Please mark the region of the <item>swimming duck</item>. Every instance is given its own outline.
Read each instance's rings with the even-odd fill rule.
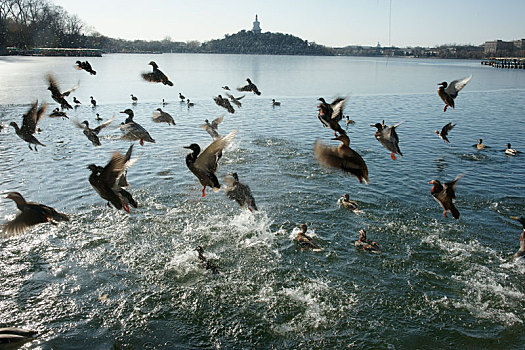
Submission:
[[[161,108],[157,108],[157,110],[153,113],[153,117],[152,120],[157,123],[160,123],[165,122],[172,125],[176,125],[173,118],[172,117],[169,113],[162,111],[162,109]]]
[[[236,89],[239,91],[251,91],[255,94],[257,95],[261,95],[256,85],[252,83],[252,81],[248,78],[245,80],[249,83],[248,84],[239,88]]]
[[[442,85],[438,88],[437,92],[445,104],[444,111],[445,112],[449,106],[455,109],[454,101],[458,94],[470,80],[472,78],[472,74],[471,76],[461,79],[455,80],[449,83],[443,82],[436,85]]]
[[[235,97],[232,95],[228,93],[226,93],[227,96],[230,100],[233,103],[238,107],[242,107],[242,103],[239,101],[245,97],[245,95],[243,95],[239,97]]]
[[[56,221],[69,221],[69,217],[65,214],[59,213],[53,208],[42,204],[31,202],[27,202],[21,194],[17,192],[9,192],[6,198],[13,200],[16,204],[18,209],[21,211],[14,219],[2,225],[2,232],[9,234],[17,234],[23,232],[27,227],[42,223],[50,223],[53,225],[57,225]]]
[[[525,218],[523,217],[517,218],[519,217],[510,217],[513,219],[518,221],[522,224],[523,228],[523,230],[520,236],[520,248],[513,258],[514,261],[519,259],[522,260],[525,255]]]
[[[133,104],[137,104],[138,102],[138,97],[137,97],[132,94],[130,94],[131,98]]]
[[[460,215],[459,210],[454,206],[455,194],[455,189],[459,180],[464,176],[461,174],[456,177],[454,181],[448,182],[443,185],[437,180],[432,180],[427,183],[434,185],[432,186],[431,193],[434,199],[441,205],[444,210],[443,215],[448,218],[447,211],[450,211],[455,219],[459,219]]]
[[[346,118],[346,126],[348,127],[349,124],[355,124],[355,121],[350,119],[349,120],[349,116],[344,117]]]
[[[53,76],[50,74],[48,74],[47,77],[49,83],[49,87],[47,89],[51,92],[52,96],[52,97],[56,102],[60,104],[62,109],[73,109],[73,108],[65,99],[65,97],[69,96],[70,93],[78,88],[78,85],[75,86],[67,91],[61,92],[57,83]]]
[[[69,118],[65,112],[59,110],[59,109],[57,106],[49,115],[49,117],[54,118],[62,117],[63,118],[69,119]]]
[[[340,197],[337,202],[339,206],[351,211],[355,212],[359,212],[359,207],[356,201],[350,200],[349,195],[350,194],[346,193]]]
[[[216,104],[224,108],[230,113],[232,114],[236,112],[235,111],[233,107],[230,103],[228,99],[224,98],[219,94],[218,96],[213,98]]]
[[[278,106],[279,106],[282,104],[274,99],[272,99],[272,105],[273,107]]]
[[[38,332],[33,330],[29,330],[18,328],[12,327],[7,328],[0,328],[0,345],[11,344],[13,345],[17,343],[24,343],[29,341],[33,339]]]
[[[28,143],[29,148],[32,150],[31,145],[33,143],[35,151],[38,151],[36,146],[46,146],[41,143],[33,136],[37,130],[37,125],[39,121],[43,116],[46,108],[47,108],[47,104],[43,103],[37,111],[38,104],[37,100],[28,111],[27,113],[23,115],[22,125],[20,129],[15,122],[11,122],[9,125],[13,127],[17,135],[23,140]]]
[[[76,61],[76,65],[75,67],[79,70],[84,70],[88,72],[92,75],[96,75],[96,71],[94,71],[90,63],[87,60],[83,62],[80,61]]]
[[[505,153],[508,155],[517,155],[518,151],[515,149],[511,148],[511,144],[509,143],[508,143],[504,145],[508,148],[506,148]]]
[[[73,97],[73,102],[75,103],[76,107],[82,103],[75,97]]]
[[[457,124],[452,124],[452,122],[450,122],[444,126],[440,132],[437,130],[435,130],[435,133],[442,139],[444,143],[450,143],[450,142],[447,136],[448,136],[448,132],[453,129],[453,127]]]
[[[224,117],[225,116],[221,116],[221,117],[215,119],[210,123],[206,118],[205,123],[206,124],[202,124],[201,127],[208,132],[213,139],[216,139],[221,137],[218,133],[218,126],[222,121]]]
[[[185,102],[185,96],[180,93],[182,92],[179,92],[179,97],[181,101],[180,100],[181,104],[183,102]]]
[[[478,139],[478,143],[472,146],[475,147],[479,150],[482,150],[488,147],[482,143],[483,140],[482,139]]]
[[[96,113],[96,117],[95,120],[98,121],[102,121],[103,120],[102,116],[101,118],[99,113]]]
[[[246,204],[249,210],[253,212],[253,210],[258,210],[254,199],[249,186],[245,184],[240,182],[237,173],[233,172],[228,174],[230,175],[225,177],[225,181],[228,185],[225,190],[226,195],[232,200],[235,200],[243,209],[245,204]]]
[[[192,102],[190,102],[190,99],[187,99],[187,104],[188,110],[191,106],[192,108],[195,104]]]
[[[320,251],[321,249],[318,245],[314,243],[312,238],[310,236],[306,235],[307,230],[307,226],[306,224],[302,224],[298,227],[302,230],[297,233],[296,238],[296,239],[302,247],[301,250],[308,249],[308,248],[313,250],[314,251]]]
[[[404,122],[403,121],[390,127],[386,127],[383,120],[383,124],[379,123],[369,125],[378,129],[375,133],[375,137],[381,144],[384,147],[391,152],[391,157],[394,161],[396,158],[395,154],[398,154],[402,156],[402,154],[399,148],[399,139],[395,129]]]
[[[204,250],[201,246],[197,246],[195,250],[198,252],[198,257],[201,263],[207,270],[212,270],[210,271],[214,274],[220,274],[219,269],[216,264],[215,264],[210,260],[204,256]]]
[[[348,97],[344,98],[340,97],[337,98],[330,104],[327,103],[323,97],[318,99],[321,103],[317,106],[318,110],[318,118],[322,123],[324,127],[328,127],[334,130],[335,137],[337,132],[341,134],[346,134],[346,132],[340,127],[339,122],[342,119],[344,106]]]
[[[227,86],[223,86],[222,89],[229,91],[230,91],[230,88]]]
[[[337,147],[332,147],[324,145],[321,141],[317,140],[314,146],[314,153],[319,163],[326,167],[336,168],[353,175],[357,177],[361,184],[364,180],[367,185],[368,183],[368,171],[366,163],[358,153],[349,147],[350,140],[346,134],[342,134],[331,140],[337,140],[342,143]]]
[[[92,186],[100,196],[102,198],[108,202],[108,206],[111,206],[110,203],[117,209],[119,210],[123,208],[126,212],[130,213],[129,203],[135,208],[139,207],[137,203],[129,192],[123,189],[118,183],[119,179],[128,168],[136,162],[136,159],[132,160],[126,160],[126,157],[118,152],[114,152],[110,161],[104,168],[91,163],[87,168],[91,171],[91,175],[89,177],[89,181]]]
[[[143,146],[145,141],[155,143],[155,141],[146,130],[139,124],[133,121],[134,114],[131,109],[127,109],[119,113],[123,113],[128,115],[124,123],[119,127],[124,133],[123,138],[133,140],[140,140],[139,143]]]
[[[153,61],[151,61],[147,64],[152,65],[153,71],[149,73],[142,73],[142,77],[147,81],[152,82],[158,82],[164,84],[164,85],[173,86],[173,84],[165,74],[159,69],[157,64]]]
[[[97,104],[96,100],[92,97],[94,96],[90,96],[90,101],[91,99],[90,103],[91,101],[92,108],[95,108]]]
[[[375,241],[372,241],[366,238],[366,230],[362,229],[359,231],[360,235],[359,239],[355,242],[355,247],[358,249],[369,251],[375,253],[381,253],[379,246]]]
[[[86,120],[81,123],[80,124],[77,120],[75,123],[77,127],[83,129],[83,132],[86,137],[91,141],[94,146],[100,146],[101,144],[99,139],[98,134],[102,129],[110,125],[111,123],[114,119],[114,117],[94,128],[93,129],[89,128],[89,122]]]
[[[219,182],[215,174],[217,169],[217,164],[222,155],[222,151],[228,146],[235,136],[238,130],[234,130],[227,135],[214,141],[201,153],[201,149],[199,145],[194,143],[189,146],[184,146],[184,148],[191,149],[193,153],[189,153],[186,157],[186,164],[189,169],[199,180],[203,187],[202,192],[202,197],[206,196],[205,190],[207,186],[212,187],[215,192],[218,192],[220,188]]]
[[[165,99],[162,99],[162,106],[165,106],[169,103],[165,101]]]

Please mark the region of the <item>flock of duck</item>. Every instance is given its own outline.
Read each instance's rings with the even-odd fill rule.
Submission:
[[[367,164],[361,155],[350,147],[350,138],[339,123],[346,117],[346,127],[355,123],[342,113],[348,97],[337,97],[331,104],[319,97],[318,118],[323,126],[334,130],[334,140],[341,142],[338,147],[328,146],[318,139],[315,143],[313,153],[319,164],[328,168],[334,168],[356,177],[360,183],[369,183]],[[133,143],[124,156],[116,151],[105,166],[90,164],[86,167],[91,171],[88,180],[98,195],[111,207],[130,213],[130,207],[138,208],[138,204],[130,191],[126,176],[127,171],[137,160],[132,158]],[[223,152],[238,133],[235,129],[222,138],[217,129],[225,117],[221,116],[210,123],[208,119],[201,126],[214,140],[203,150],[196,142],[184,147],[192,151],[186,155],[186,165],[202,185],[202,197],[206,197],[206,187],[211,187],[216,193],[222,188],[216,173]],[[56,225],[60,222],[69,221],[69,216],[43,204],[28,202],[19,192],[9,192],[6,198],[13,200],[20,212],[14,219],[2,225],[2,231],[5,236],[21,233],[28,227],[42,223]],[[45,114],[47,104],[35,101],[23,116],[20,128],[14,121],[10,123],[19,137],[28,144],[30,150],[38,151],[37,147],[46,147],[34,136],[38,129],[38,123]],[[455,219],[459,219],[460,214],[454,203],[456,186],[463,175],[459,174],[454,180],[443,183],[436,179],[430,181],[432,197],[442,206],[445,218],[448,211]],[[252,211],[258,209],[249,186],[241,182],[237,173],[233,172],[226,175],[224,191],[227,197]],[[396,130],[403,122],[388,126],[383,122],[369,125],[376,128],[374,136],[389,153],[393,161],[397,156],[403,156],[399,146],[399,138]],[[124,140],[155,143],[148,131],[134,120],[134,112],[129,108],[119,112],[126,115],[125,121],[119,126]],[[63,92],[54,78],[50,73],[47,77],[52,98],[60,105],[48,116],[54,118],[68,118],[66,111],[73,108],[66,99],[79,85]],[[472,77],[439,83],[438,94],[445,104],[444,113],[448,107],[455,108],[455,99]],[[114,121],[114,117],[91,129],[88,121],[73,122],[95,146],[100,146],[99,133]],[[13,328],[0,329],[0,344],[28,339],[33,336],[34,332]],[[225,97],[219,95],[213,98],[216,104],[232,114],[242,105],[241,101],[246,95],[236,97],[227,92]],[[145,81],[173,86],[167,75],[163,73],[155,62],[151,60],[152,71],[140,74]],[[296,239],[302,249],[322,250],[308,234],[306,224],[300,224]],[[381,252],[379,244],[367,238],[365,230],[361,230],[359,238],[355,243],[357,249],[377,253]],[[220,274],[219,269],[214,262],[205,257],[203,248],[199,245],[196,249],[200,263],[214,274]],[[353,212],[360,212],[358,204],[346,192],[338,201],[338,205]],[[176,125],[172,116],[158,107],[153,114],[153,122]],[[511,217],[520,222],[524,228],[520,238],[520,248],[513,258],[524,260],[525,252],[525,218]],[[451,122],[435,132],[445,143],[449,143],[448,134],[456,125]],[[251,92],[260,97],[261,93],[255,84],[248,78],[247,84],[236,89],[242,92]],[[75,68],[97,75],[88,61],[77,61]],[[190,108],[195,105],[179,92],[180,101]],[[508,143],[505,153],[509,156],[518,154]],[[480,138],[475,146],[479,151],[487,147]],[[131,93],[131,100],[134,105],[138,103],[138,98]],[[91,107],[96,108],[96,100],[90,96]],[[77,98],[72,97],[76,107],[82,103]],[[280,106],[280,102],[273,100],[272,106]],[[222,86],[223,91],[231,91],[228,86]],[[102,120],[97,112],[97,122]],[[163,99],[162,106],[167,104]]]

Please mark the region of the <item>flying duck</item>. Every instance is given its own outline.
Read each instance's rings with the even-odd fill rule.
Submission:
[[[239,88],[236,89],[239,91],[250,91],[257,95],[261,95],[256,85],[252,83],[252,81],[248,78],[245,80],[249,83],[248,84]]]
[[[9,234],[17,234],[23,232],[27,227],[42,223],[50,223],[53,225],[57,225],[56,221],[69,221],[69,217],[65,214],[59,213],[53,208],[42,204],[31,202],[27,202],[21,194],[17,192],[9,192],[6,198],[13,200],[16,204],[20,212],[14,219],[2,225],[2,232]]]
[[[179,92],[179,97],[181,101],[180,100],[181,103],[185,102],[185,96],[180,93],[182,92]]]
[[[151,61],[147,64],[152,65],[153,71],[149,73],[142,73],[142,76],[144,80],[151,82],[156,82],[164,84],[164,85],[173,86],[173,84],[165,74],[159,69],[157,64],[153,61]]]
[[[520,236],[520,248],[517,253],[516,252],[513,258],[514,262],[515,261],[519,259],[522,260],[525,255],[525,218],[523,217],[510,217],[513,219],[518,221],[522,224],[523,228],[523,230]]]
[[[76,61],[76,65],[75,67],[79,70],[84,70],[88,72],[92,75],[96,75],[96,71],[94,71],[90,63],[87,60],[83,62],[80,61]]]
[[[125,133],[121,138],[132,140],[140,140],[139,143],[143,146],[145,141],[155,143],[155,141],[146,130],[139,124],[133,121],[134,114],[131,109],[127,109],[119,113],[127,114],[128,116],[123,124],[121,124],[120,129]]]
[[[324,166],[338,169],[351,174],[357,177],[361,184],[364,180],[367,185],[368,183],[368,171],[366,163],[358,153],[349,147],[350,141],[346,134],[342,134],[331,140],[337,140],[342,143],[337,147],[333,147],[325,145],[317,139],[314,146],[314,153],[318,162]]]
[[[224,98],[219,94],[218,96],[213,98],[216,104],[224,108],[230,113],[232,114],[236,112],[235,111],[233,107],[230,103],[228,99]]]
[[[399,139],[395,129],[404,122],[403,121],[390,127],[386,127],[383,120],[383,123],[378,123],[370,125],[370,126],[378,128],[374,135],[377,140],[381,143],[381,145],[391,152],[391,157],[394,161],[396,158],[395,154],[398,154],[402,156],[402,154],[399,148]]]
[[[93,129],[89,128],[89,122],[86,120],[81,123],[80,124],[77,120],[75,123],[77,127],[83,129],[83,132],[86,137],[91,141],[94,146],[100,146],[101,144],[98,135],[101,130],[106,127],[109,126],[114,119],[114,117],[94,128]]]
[[[349,195],[350,194],[346,193],[340,197],[337,202],[337,204],[341,207],[354,212],[358,212],[359,211],[359,207],[356,201],[350,200]]]
[[[211,123],[206,119],[204,124],[201,125],[202,128],[207,131],[214,140],[220,138],[220,136],[218,133],[218,126],[222,121],[224,117],[225,116],[221,116],[221,117],[214,119]]]
[[[47,77],[49,83],[49,87],[47,88],[51,93],[52,97],[56,102],[60,104],[62,109],[73,109],[73,108],[65,99],[65,97],[69,96],[70,93],[78,88],[78,85],[75,86],[67,91],[61,92],[60,91],[58,84],[54,78],[51,74],[48,74]]]
[[[272,105],[273,107],[278,106],[279,106],[282,104],[274,99],[272,99]]]
[[[227,96],[230,100],[233,103],[238,107],[242,107],[242,103],[239,101],[245,97],[245,95],[243,95],[239,97],[235,97],[232,95],[228,93],[226,93]]]
[[[137,104],[138,100],[138,97],[137,97],[132,94],[130,94],[131,98],[133,104]]]
[[[432,186],[431,193],[434,199],[441,205],[444,210],[443,215],[448,218],[447,211],[450,211],[455,219],[459,219],[460,215],[459,210],[454,206],[455,194],[455,189],[459,180],[464,176],[461,174],[456,177],[456,179],[446,183],[442,185],[439,180],[432,180],[427,183],[434,185]]]
[[[366,230],[362,229],[359,231],[360,235],[359,239],[355,242],[355,247],[362,250],[369,251],[375,253],[380,253],[379,245],[374,241],[367,239],[366,234]]]
[[[440,87],[438,88],[437,92],[445,104],[444,111],[445,112],[449,106],[455,109],[454,101],[458,94],[460,90],[462,90],[472,77],[472,74],[471,76],[461,79],[455,80],[449,83],[445,82],[439,83]]]
[[[94,164],[90,164],[87,168],[91,171],[91,175],[89,177],[89,181],[92,186],[100,196],[102,198],[108,202],[108,206],[111,206],[110,203],[117,209],[119,210],[123,208],[126,212],[130,213],[129,203],[135,208],[139,207],[137,203],[133,198],[131,194],[120,186],[118,182],[120,178],[128,168],[136,162],[136,159],[130,160],[118,152],[114,152],[108,164],[104,167],[98,166]]]
[[[221,87],[223,88],[222,89],[229,91],[230,91],[230,88],[226,85]]]
[[[11,345],[14,347],[22,346],[20,343],[24,343],[32,340],[38,332],[33,330],[29,330],[18,328],[12,327],[7,328],[0,328],[0,346],[1,346],[6,345],[8,347]],[[11,344],[7,345],[6,344]]]
[[[49,115],[49,117],[54,118],[62,117],[63,118],[70,119],[64,111],[60,111],[60,110],[57,106]]]
[[[301,246],[301,250],[307,249],[311,249],[314,251],[321,251],[321,249],[318,245],[314,243],[312,238],[310,236],[306,235],[307,230],[307,226],[306,224],[302,224],[298,226],[301,230],[297,233],[296,238],[296,239],[299,243]]]
[[[202,192],[202,197],[206,196],[205,190],[207,186],[212,187],[215,192],[218,192],[220,188],[219,182],[215,174],[217,169],[217,164],[222,155],[222,151],[228,146],[235,136],[238,130],[234,130],[222,138],[219,138],[211,143],[202,153],[199,145],[194,143],[189,146],[184,146],[184,148],[191,149],[193,153],[189,153],[186,157],[186,165],[190,170],[199,180],[203,187]]]
[[[336,132],[343,134],[347,133],[340,127],[339,122],[342,119],[344,106],[348,97],[344,98],[340,97],[337,98],[330,104],[327,103],[323,97],[318,99],[321,103],[317,106],[318,110],[318,118],[322,123],[324,127],[328,127],[334,130],[334,135],[337,136]]]
[[[160,123],[165,122],[172,125],[176,125],[173,118],[172,117],[169,113],[162,111],[162,109],[161,108],[157,108],[157,110],[153,113],[153,117],[152,120],[157,123]]]
[[[508,143],[504,145],[508,148],[505,149],[505,154],[510,155],[517,155],[518,151],[515,149],[511,148],[511,144],[509,143]]]
[[[253,210],[258,210],[254,199],[249,186],[239,181],[238,175],[234,172],[225,177],[225,181],[227,185],[225,192],[229,199],[236,201],[243,209],[245,204],[246,204],[249,210],[253,212]]]
[[[47,108],[47,104],[43,103],[37,111],[38,101],[35,101],[32,106],[27,113],[23,115],[22,125],[20,129],[15,122],[11,122],[9,125],[13,127],[17,135],[23,140],[28,143],[29,148],[32,150],[31,145],[32,143],[36,152],[37,150],[37,146],[46,146],[41,143],[33,136],[37,130],[37,125],[39,121],[43,116],[46,108]]]
[[[206,270],[211,270],[212,273],[217,275],[220,274],[219,269],[216,264],[214,264],[211,260],[204,256],[204,250],[201,246],[197,246],[195,250],[197,251],[199,259],[204,268],[208,269]]]
[[[448,136],[448,132],[453,129],[453,127],[457,124],[452,124],[452,122],[450,122],[444,126],[443,127],[441,131],[435,130],[435,133],[442,139],[444,143],[450,143],[450,142],[447,136]]]

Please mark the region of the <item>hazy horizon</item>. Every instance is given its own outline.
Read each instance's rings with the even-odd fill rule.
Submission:
[[[88,2],[79,2],[75,0],[53,0],[55,4],[63,7],[68,13],[78,15],[88,26],[105,36],[130,40],[162,40],[166,38],[183,42],[195,40],[202,42],[223,38],[225,34],[233,34],[243,29],[250,30],[257,13],[263,32],[280,32],[294,35],[311,42],[333,47],[341,47],[350,45],[375,46],[378,42],[383,46],[396,46],[400,47],[415,46],[431,47],[446,44],[463,44],[482,45],[485,41],[500,39],[508,41],[525,37],[522,14],[525,10],[525,2],[504,0],[495,7],[493,2],[468,0],[459,3],[450,1],[434,2],[380,0],[363,2],[338,0],[320,3],[312,0],[302,1],[299,7],[296,2],[269,0],[261,3],[227,0],[212,3],[204,0],[192,1],[191,6],[179,0],[167,2],[153,1],[146,8],[140,2],[108,1],[95,0]]]

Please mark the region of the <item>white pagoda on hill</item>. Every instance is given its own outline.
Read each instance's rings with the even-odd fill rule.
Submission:
[[[260,22],[258,21],[258,17],[256,13],[255,21],[253,23],[253,27],[252,31],[256,34],[260,34],[261,33]]]

